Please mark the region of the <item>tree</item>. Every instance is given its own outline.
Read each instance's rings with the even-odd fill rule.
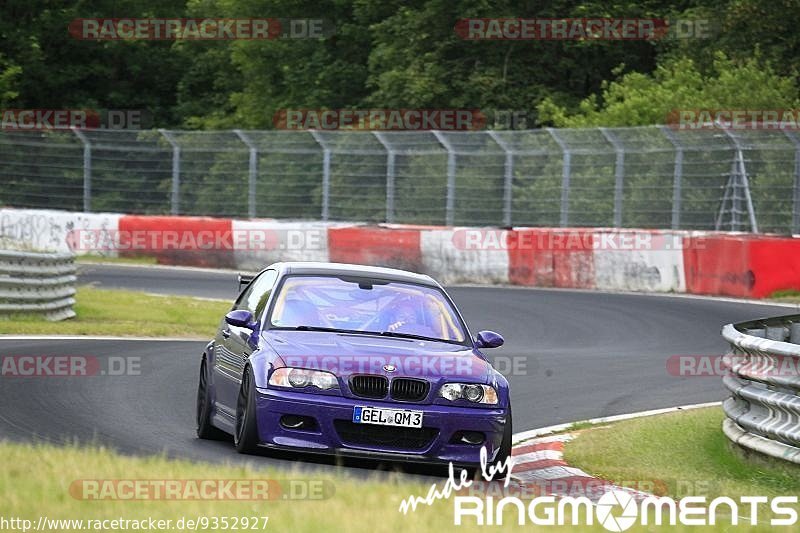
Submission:
[[[625,126],[664,124],[672,110],[689,109],[775,109],[796,107],[799,101],[797,88],[792,79],[780,75],[768,64],[763,64],[757,56],[739,62],[729,59],[723,52],[718,52],[709,72],[701,72],[694,60],[682,57],[670,60],[658,67],[652,75],[636,72],[621,75],[618,80],[604,83],[600,95],[594,94],[582,100],[574,112],[548,98],[538,108],[541,121],[558,127]]]

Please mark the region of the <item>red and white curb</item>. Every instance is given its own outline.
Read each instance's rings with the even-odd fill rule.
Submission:
[[[516,446],[511,451],[515,460],[511,478],[532,494],[544,496],[569,497],[585,497],[596,504],[605,494],[616,491],[625,492],[638,502],[653,495],[652,494],[626,487],[619,486],[607,480],[595,477],[578,468],[570,466],[563,458],[564,444],[575,437],[570,434],[538,438]]]
[[[625,486],[618,485],[610,481],[593,476],[579,468],[571,466],[564,459],[564,445],[575,438],[575,434],[568,432],[575,424],[569,423],[536,429],[515,434],[513,440],[512,456],[515,460],[511,478],[522,489],[534,495],[550,495],[558,497],[585,497],[596,504],[606,494],[614,492],[624,492],[637,501],[653,496],[651,493]],[[721,402],[711,402],[638,412],[594,419],[585,422],[591,425],[596,425],[681,411],[718,406]],[[632,484],[644,484],[642,479]]]

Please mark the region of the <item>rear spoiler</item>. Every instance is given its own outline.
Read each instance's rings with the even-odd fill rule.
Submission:
[[[241,292],[243,288],[249,284],[255,277],[254,275],[250,274],[245,274],[241,273],[237,276],[239,287],[239,292]]]

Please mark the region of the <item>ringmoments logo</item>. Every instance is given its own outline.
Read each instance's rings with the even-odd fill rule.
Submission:
[[[626,491],[611,490],[600,497],[596,503],[585,497],[571,497],[539,496],[526,502],[515,496],[510,496],[499,499],[470,496],[455,496],[454,501],[454,525],[503,525],[507,520],[504,510],[508,508],[518,525],[532,524],[538,526],[591,525],[598,524],[608,531],[618,532],[625,531],[637,524],[644,526],[663,526],[667,525],[704,526],[729,524],[736,527],[741,522],[751,525],[794,526],[798,520],[798,496],[783,496],[770,499],[762,496],[742,496],[738,500],[723,496],[709,500],[704,496],[688,496],[677,501],[667,497],[649,496],[638,501]],[[773,516],[766,517],[767,508]]]
[[[737,499],[722,496],[711,499],[702,495],[690,495],[677,499],[640,493],[635,494],[619,488],[611,488],[596,497],[596,501],[586,496],[566,496],[540,495],[527,500],[518,495],[541,492],[534,489],[497,497],[498,491],[482,491],[493,495],[468,493],[475,482],[471,480],[466,470],[461,470],[458,479],[451,461],[448,479],[441,487],[434,482],[425,496],[410,495],[400,503],[398,511],[405,515],[423,505],[431,506],[438,501],[453,498],[453,522],[455,526],[498,526],[514,522],[519,525],[552,526],[600,525],[608,531],[619,532],[625,531],[638,524],[644,526],[708,526],[746,523],[750,525],[795,526],[798,521],[798,496],[782,496],[771,498],[763,496],[742,496]],[[485,481],[502,489],[500,494],[507,494],[516,460],[514,456],[509,457],[502,463],[490,464],[485,445],[480,452],[480,473]],[[494,481],[499,474],[505,474],[504,482]]]

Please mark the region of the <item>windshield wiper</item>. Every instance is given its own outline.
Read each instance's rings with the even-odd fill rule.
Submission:
[[[349,334],[362,335],[379,336],[396,338],[400,338],[438,342],[442,342],[460,345],[464,344],[458,341],[413,334],[388,331],[377,332],[373,331],[358,330],[306,325],[293,326],[295,327],[278,328],[299,331],[311,331],[328,332]]]
[[[397,338],[404,338],[411,339],[432,341],[437,342],[443,342],[455,344],[463,344],[453,340],[445,339],[413,334],[408,333],[404,333],[389,331],[383,331],[377,334],[383,336]]]
[[[299,326],[284,328],[287,329],[301,331],[317,331],[324,332],[347,333],[363,333],[357,330],[344,329],[329,327],[318,326],[304,325],[299,325]]]

